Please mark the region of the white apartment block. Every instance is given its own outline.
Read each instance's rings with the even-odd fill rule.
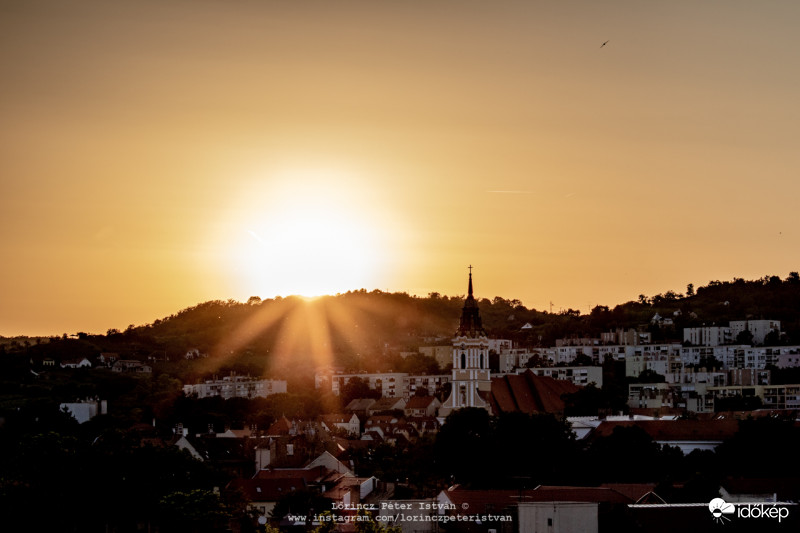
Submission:
[[[694,346],[716,346],[730,344],[736,337],[732,335],[732,331],[730,327],[711,326],[705,327],[684,328],[683,333],[683,340]]]
[[[669,343],[665,344],[657,344],[625,347],[625,358],[626,376],[632,377],[636,377],[646,370],[652,371],[662,375],[672,372],[679,371],[683,365],[681,358],[681,345],[676,343]]]
[[[535,375],[549,377],[559,380],[564,380],[569,381],[578,386],[585,386],[593,383],[600,389],[603,384],[603,371],[602,367],[588,366],[577,366],[573,367],[543,367],[530,369]]]
[[[735,340],[739,333],[748,330],[753,336],[753,344],[763,344],[765,337],[774,330],[780,333],[781,329],[780,325],[780,321],[772,320],[740,320],[740,321],[730,321],[730,327],[732,338]]]
[[[739,396],[744,397],[749,397],[756,396],[761,399],[763,408],[768,409],[800,409],[800,384],[786,384],[784,385],[759,385],[741,386],[711,387],[708,389],[715,399]]]
[[[725,386],[727,378],[726,374],[722,372],[681,372],[666,374],[666,382],[658,383],[635,383],[629,384],[628,406],[632,408],[656,409],[663,408],[676,408],[694,412],[714,412],[714,394],[711,388]]]
[[[730,322],[728,327],[718,326],[708,326],[683,329],[683,340],[694,346],[716,346],[727,345],[735,342],[739,334],[746,330],[753,335],[752,343],[756,345],[762,344],[769,333],[773,331],[780,333],[780,321],[772,320],[740,320]]]
[[[441,375],[408,375],[403,378],[403,387],[401,396],[406,399],[414,395],[417,390],[421,388],[426,388],[430,396],[432,395],[445,384],[450,382],[452,376],[446,373]]]
[[[675,402],[675,394],[674,387],[667,383],[631,383],[629,386],[628,407],[643,409],[641,408],[651,409],[670,408],[674,406]]]
[[[425,356],[434,358],[439,366],[442,368],[446,367],[452,363],[452,345],[448,344],[449,345],[435,346],[424,346],[418,348],[418,352]]]
[[[506,339],[493,339],[489,338],[488,341],[488,350],[499,354],[513,349],[513,341]]]
[[[555,349],[536,348],[531,350],[519,349],[511,349],[498,354],[499,366],[498,370],[500,374],[512,373],[517,369],[526,368],[530,359],[538,357],[542,361],[555,362]]]
[[[792,347],[786,347],[791,349],[785,352],[782,351],[778,356],[778,362],[776,366],[779,368],[785,368],[800,367],[800,347],[794,346]]]
[[[344,373],[329,371],[315,373],[315,389],[331,390],[336,396],[340,395],[343,388],[352,378],[359,378],[365,381],[370,389],[380,391],[382,397],[393,398],[398,398],[407,397],[406,390],[408,374],[396,372],[374,373]]]
[[[652,342],[652,334],[649,332],[638,331],[632,328],[625,330],[621,328],[618,328],[614,331],[601,333],[600,342],[605,345],[633,345],[648,344]]]
[[[770,364],[783,368],[800,366],[800,346],[779,346],[771,347],[740,345],[727,345],[725,346],[703,346],[683,347],[680,352],[681,360],[684,365],[699,365],[702,358],[714,357],[724,369],[742,368],[763,369]]]
[[[183,390],[186,395],[196,394],[198,398],[202,398],[219,396],[224,399],[237,398],[247,398],[266,397],[272,394],[287,393],[287,382],[282,380],[260,380],[246,376],[229,376],[221,379],[207,380],[203,383],[184,385]]]

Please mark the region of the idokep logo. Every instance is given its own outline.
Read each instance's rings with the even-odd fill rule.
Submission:
[[[724,524],[732,519],[725,515],[731,515],[737,518],[748,519],[777,519],[779,523],[789,515],[789,510],[784,504],[779,506],[777,503],[739,503],[738,507],[731,503],[726,502],[721,498],[715,498],[709,504],[709,510],[712,514],[714,520]]]
[[[735,514],[735,507],[733,504],[725,502],[722,498],[713,498],[709,504],[709,510],[712,514],[715,521],[720,523],[724,523],[731,520],[724,515]]]

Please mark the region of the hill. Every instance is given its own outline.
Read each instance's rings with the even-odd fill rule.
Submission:
[[[456,328],[464,297],[432,293],[425,297],[361,290],[311,300],[294,297],[261,300],[255,297],[244,303],[231,300],[201,303],[149,324],[121,331],[111,330],[105,335],[78,334],[78,339],[57,338],[1,344],[0,350],[35,358],[50,357],[60,359],[114,351],[124,358],[182,360],[190,348],[209,356],[191,365],[195,372],[235,370],[259,373],[331,363],[353,370],[375,370],[398,364],[396,355],[422,345],[447,344]],[[671,291],[613,307],[598,306],[585,315],[571,309],[557,314],[524,307],[521,302],[500,297],[478,300],[485,327],[492,337],[513,339],[519,347],[552,346],[556,339],[569,336],[597,337],[602,332],[620,328],[650,329],[655,340],[681,340],[681,328],[726,323],[731,319],[766,318],[780,320],[785,336],[772,342],[800,343],[800,278],[794,271],[784,280],[772,275],[756,280],[713,281],[695,290],[690,285],[684,295]],[[674,319],[674,326],[659,329],[650,322],[655,314]]]

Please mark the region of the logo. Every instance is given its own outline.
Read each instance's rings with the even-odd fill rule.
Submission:
[[[707,505],[714,521],[723,524],[731,521],[731,517],[746,519],[777,519],[779,523],[789,515],[789,511],[788,506],[793,504],[769,503],[739,503],[738,507],[731,503],[727,502],[721,498],[715,498]]]
[[[725,523],[731,520],[726,515],[735,514],[735,507],[733,504],[725,502],[722,498],[714,498],[709,504],[709,511],[712,513],[714,521],[721,523]]]

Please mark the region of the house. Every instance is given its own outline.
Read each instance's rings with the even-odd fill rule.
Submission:
[[[408,401],[404,409],[405,415],[409,417],[432,417],[436,415],[438,409],[441,405],[441,403],[435,396],[412,396]]]
[[[374,477],[355,477],[347,476],[341,478],[336,485],[323,493],[323,496],[330,499],[337,504],[352,505],[363,502],[375,489],[379,480]]]
[[[378,400],[368,408],[367,413],[370,417],[371,416],[377,413],[398,410],[403,411],[407,402],[403,398],[385,397]]]
[[[113,372],[126,373],[152,373],[152,368],[150,365],[146,365],[140,361],[136,360],[118,360],[113,364],[112,369]]]
[[[184,356],[184,359],[188,360],[192,360],[200,358],[207,358],[208,356],[207,354],[200,352],[200,350],[196,348],[188,350]]]
[[[591,502],[523,502],[519,503],[517,510],[517,523],[518,531],[546,531],[550,533],[597,533],[599,529],[599,504]]]
[[[237,478],[230,481],[226,487],[226,492],[240,492],[247,503],[247,509],[257,515],[266,517],[270,516],[275,506],[280,499],[293,492],[307,490],[308,486],[304,477],[284,477],[286,478],[268,479],[252,478],[254,479]]]
[[[194,458],[226,472],[232,476],[239,477],[251,475],[254,470],[252,459],[252,455],[255,444],[247,441],[251,439],[227,438],[216,438],[215,433],[208,436],[191,436],[179,435],[173,444],[180,449],[185,450]]]
[[[348,435],[356,437],[360,435],[360,422],[358,417],[354,414],[331,414],[327,415],[320,415],[319,420],[322,425],[327,431],[332,432],[337,429],[343,431]]]
[[[59,409],[67,412],[71,415],[81,424],[93,418],[99,414],[107,414],[107,404],[106,400],[91,399],[87,399],[82,401],[67,403],[61,403]]]
[[[320,451],[319,443],[312,443],[306,435],[302,434],[272,436],[259,440],[255,449],[255,458],[256,470],[267,468],[302,468]]]
[[[420,437],[426,434],[437,434],[441,426],[441,425],[436,417],[430,416],[432,417],[408,417],[408,424],[412,426]]]
[[[110,366],[114,364],[119,358],[119,354],[111,352],[102,352],[98,357],[98,362],[106,366]]]
[[[267,430],[266,434],[269,436],[288,435],[293,433],[293,428],[296,435],[296,428],[293,423],[288,420],[285,416],[281,416],[281,418],[277,419],[273,423]]]
[[[368,411],[373,404],[375,404],[376,400],[369,398],[362,398],[360,399],[354,399],[345,407],[345,411],[356,414],[361,419],[366,419],[368,415]]]
[[[92,365],[88,358],[84,358],[80,359],[71,359],[63,360],[60,365],[61,368],[91,368]]]
[[[315,459],[308,464],[305,468],[313,468],[318,466],[322,466],[332,471],[339,473],[344,473],[349,475],[353,475],[351,468],[346,465],[329,452],[325,451]]]
[[[488,518],[483,524],[469,531],[538,531],[571,533],[598,532],[600,522],[609,525],[629,505],[641,502],[664,504],[663,500],[653,492],[654,484],[609,484],[596,487],[552,486],[539,486],[534,489],[508,490],[466,490],[457,485],[440,492],[436,499],[442,514],[455,515],[481,515]],[[517,524],[508,528],[509,519]]]
[[[380,436],[381,440],[393,444],[401,442],[416,440],[419,436],[418,431],[409,423],[404,418],[391,415],[376,415],[369,418],[366,423],[364,428],[365,434],[376,434]],[[368,435],[369,438],[375,438]]]
[[[662,445],[668,445],[680,448],[683,453],[687,454],[694,450],[713,450],[724,441],[730,439],[738,430],[738,421],[734,420],[633,420],[631,421],[604,421],[587,437],[590,439],[610,436],[617,427],[638,427],[645,431],[653,440]]]

